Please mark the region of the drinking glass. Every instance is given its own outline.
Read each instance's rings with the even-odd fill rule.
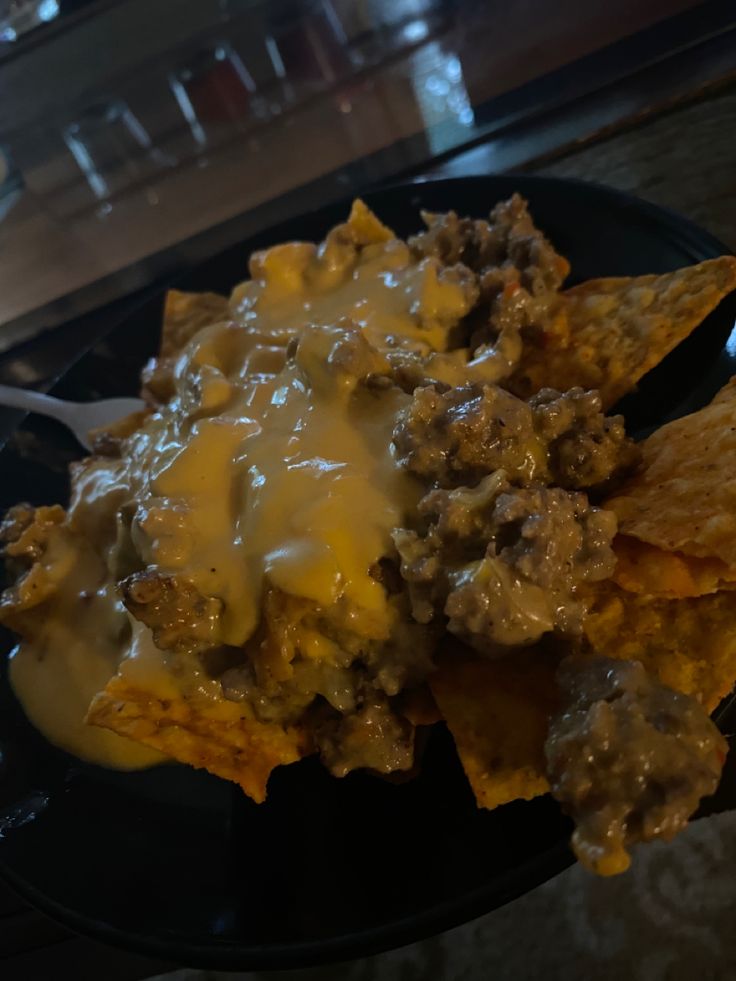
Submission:
[[[169,85],[197,145],[203,147],[235,128],[245,127],[254,118],[260,118],[265,111],[256,95],[256,84],[239,55],[227,42],[221,41],[204,47],[190,55],[185,62],[169,75]]]
[[[120,192],[130,185],[150,179],[161,168],[175,163],[155,147],[147,131],[126,103],[119,98],[92,104],[62,130],[63,139],[96,198],[105,199]]]
[[[12,42],[16,40],[23,34],[56,18],[59,13],[59,5],[58,0],[0,0],[0,42]]]

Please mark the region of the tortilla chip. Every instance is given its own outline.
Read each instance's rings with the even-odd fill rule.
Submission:
[[[736,376],[733,376],[716,394],[711,403],[713,405],[729,402],[736,400]]]
[[[360,199],[356,197],[352,204],[350,214],[346,224],[360,245],[385,242],[395,238],[395,233],[379,219],[371,209]]]
[[[530,345],[508,387],[518,395],[528,397],[543,387],[551,387],[563,391],[575,386],[599,390],[604,408],[610,408],[623,396],[634,389],[637,382],[693,331],[727,294],[736,288],[736,257],[724,256],[666,274],[589,280],[560,294],[569,324],[569,337],[563,346],[550,345],[540,352]]]
[[[78,557],[73,536],[66,521],[66,513],[60,505],[34,507],[22,504],[10,509],[0,527],[0,541],[3,545],[2,553],[9,578],[15,580],[0,593],[0,623],[27,638],[38,636],[46,620],[47,610],[39,609],[57,595],[61,584],[73,574]]]
[[[151,414],[151,409],[144,409],[132,413],[102,427],[97,427],[89,430],[88,437],[92,447],[92,451],[95,455],[110,456],[115,456],[119,454],[121,443],[132,434],[140,429]]]
[[[265,800],[267,782],[270,774],[275,767],[297,761],[309,752],[309,743],[305,733],[293,727],[286,728],[240,717],[238,703],[228,703],[229,712],[218,713],[218,717],[206,715],[186,698],[160,698],[118,676],[112,679],[103,691],[93,698],[86,719],[88,723],[102,727],[158,750],[177,761],[199,768],[203,768],[216,775],[239,784],[246,794],[259,804]]]
[[[166,294],[161,338],[160,357],[165,358],[177,354],[201,328],[230,318],[228,298],[211,292],[193,293],[170,289]]]
[[[721,398],[709,406],[661,427],[642,443],[642,469],[603,505],[616,513],[621,533],[666,550],[703,558],[717,558],[731,568],[736,567],[736,400]]]
[[[431,726],[442,720],[442,716],[430,690],[427,685],[422,686],[404,691],[399,695],[397,707],[399,713],[414,726]]]
[[[689,598],[713,593],[723,588],[733,588],[736,583],[736,568],[730,567],[719,559],[697,558],[676,552],[668,552],[634,538],[619,534],[614,541],[613,547],[617,558],[617,563],[612,580],[624,590],[647,596],[674,598]]]
[[[479,806],[491,809],[519,798],[528,800],[550,790],[545,774],[544,746],[550,714],[554,711],[557,691],[554,680],[556,661],[541,654],[536,649],[529,649],[495,660],[482,660],[459,654],[446,657],[430,680],[430,687],[455,742],[461,762]]]
[[[583,626],[587,639],[594,653],[614,658],[639,660],[649,672],[671,688],[693,696],[711,713],[736,684],[736,599],[731,592],[723,591],[710,595],[678,600],[656,599],[624,591],[608,583],[599,593]]]

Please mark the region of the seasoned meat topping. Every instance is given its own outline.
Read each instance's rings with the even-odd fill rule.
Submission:
[[[35,508],[29,504],[23,503],[10,507],[0,525],[0,546],[5,557],[10,560],[10,571],[17,574],[28,569],[46,553],[53,535],[63,523],[66,514],[59,505],[43,506]]]
[[[383,774],[411,769],[414,761],[414,728],[392,709],[386,697],[377,693],[366,697],[353,714],[346,716],[331,716],[317,728],[316,739],[322,761],[335,776],[341,777],[360,766]]]
[[[390,604],[396,615],[388,637],[377,632],[370,638],[370,626],[364,623],[360,632],[356,632],[351,611],[342,603],[328,612],[311,602],[271,589],[264,600],[265,621],[263,629],[247,646],[240,663],[228,668],[221,678],[223,694],[229,701],[246,701],[260,721],[290,724],[322,704],[319,747],[329,756],[329,766],[340,775],[359,767],[382,770],[377,753],[386,761],[396,759],[401,770],[410,768],[413,740],[404,720],[395,715],[392,705],[399,693],[422,682],[433,669],[432,659],[438,636],[435,627],[416,623],[410,618],[407,588],[397,569],[387,561],[376,572],[384,583],[391,583]],[[392,758],[389,746],[391,734],[397,737],[398,755]],[[342,754],[339,743],[349,735]]]
[[[597,394],[574,388],[564,394],[546,388],[528,403],[493,385],[469,385],[441,392],[432,386],[415,390],[412,401],[400,417],[394,432],[394,442],[400,462],[417,475],[442,487],[474,484],[484,475],[503,469],[509,482],[526,487],[533,483],[549,483],[573,490],[598,486],[631,469],[638,457],[634,443],[626,436],[622,417],[605,418]]]
[[[241,663],[224,671],[221,677],[223,695],[227,700],[247,703],[260,722],[288,724],[296,721],[319,695],[338,713],[349,714],[356,709],[356,679],[348,664],[337,664],[326,661],[311,661],[303,659],[296,662],[289,677],[266,688],[261,684],[251,663]]]
[[[37,633],[44,620],[37,608],[55,594],[61,581],[67,576],[74,561],[74,552],[70,549],[71,534],[64,525],[65,511],[58,505],[34,507],[28,504],[19,504],[9,509],[0,527],[0,545],[8,577],[15,581],[0,595],[0,622],[27,635]]]
[[[572,490],[602,486],[632,470],[639,460],[640,453],[635,443],[626,435],[623,416],[606,417],[603,413],[600,396],[597,392],[574,388],[563,394],[551,389],[543,389],[530,400],[535,430],[546,445],[550,482]]]
[[[334,326],[304,332],[301,339],[292,342],[287,352],[288,358],[296,363],[302,370],[312,386],[324,390],[351,388],[358,382],[367,382],[390,374],[391,369],[388,361],[366,338],[358,326],[344,317]]]
[[[400,461],[418,476],[444,487],[475,484],[483,476],[501,468],[514,483],[529,484],[545,465],[542,442],[534,433],[532,412],[528,404],[495,386],[467,386],[450,389],[441,393],[431,386],[415,391],[411,404],[401,417],[394,432],[394,443]]]
[[[16,542],[27,528],[33,523],[36,510],[31,504],[23,502],[15,505],[8,509],[0,525],[0,546],[5,547],[9,544]],[[42,552],[39,550],[28,555],[30,561],[37,559]]]
[[[413,676],[423,678],[431,669],[431,653],[418,634],[424,629],[415,624],[413,637],[401,637],[403,643],[414,641],[414,649],[397,645],[368,645],[363,658],[355,660],[355,649],[366,646],[364,641],[344,638],[346,650],[333,643],[334,658],[312,660],[295,649],[286,676],[264,685],[262,662],[259,669],[251,662],[227,669],[222,676],[222,691],[227,700],[247,702],[259,721],[287,724],[300,718],[307,712],[315,721],[317,747],[326,766],[337,776],[343,776],[354,769],[365,768],[385,773],[409,769],[413,763],[413,728],[393,706],[398,693],[412,673],[405,654],[411,649],[419,672]],[[330,644],[329,638],[312,636],[313,643]]]
[[[466,342],[475,356],[481,356],[495,368],[490,381],[498,381],[509,376],[521,357],[523,343],[542,344],[548,335],[566,331],[566,321],[559,314],[558,290],[570,267],[534,225],[524,200],[517,194],[493,208],[488,221],[458,217],[454,212],[439,215],[424,213],[423,218],[428,230],[408,240],[415,254],[421,256],[434,256],[447,263],[461,262],[478,274],[480,303],[466,322]]]
[[[696,700],[667,688],[648,676],[640,662],[593,657],[564,659],[557,676],[565,708],[552,720],[545,748],[552,792],[577,823],[572,842],[578,859],[589,868],[603,875],[623,871],[630,864],[628,849],[633,843],[659,838],[670,839],[684,827],[701,799],[716,789],[728,744]]]
[[[582,583],[598,581],[610,575],[616,562],[610,546],[617,525],[613,514],[590,506],[585,495],[554,488],[514,489],[499,472],[483,479],[477,487],[430,491],[418,506],[426,524],[419,532],[400,528],[393,537],[402,559],[401,572],[409,584],[414,617],[420,622],[429,622],[442,610],[449,618],[448,629],[490,657],[505,653],[508,646],[531,643],[549,631],[571,635],[579,634],[586,605],[577,590]]]
[[[128,576],[120,584],[124,604],[132,615],[152,630],[155,643],[160,649],[188,653],[205,650],[218,644],[217,628],[223,602],[213,597],[202,597],[191,582],[179,577],[164,575],[151,569]]]
[[[519,361],[525,345],[545,346],[552,336],[565,335],[569,327],[560,306],[559,295],[556,291],[533,293],[520,284],[521,271],[508,267],[488,269],[479,279],[480,301],[469,322],[469,346],[476,356],[482,353],[493,356],[499,367],[499,379],[508,378]]]
[[[482,273],[490,267],[514,266],[519,272],[519,282],[529,293],[535,295],[559,289],[568,271],[568,264],[556,251],[534,224],[524,199],[515,193],[511,198],[496,205],[490,214],[490,220],[460,218],[453,210],[445,214],[421,213],[428,230],[409,238],[409,245],[417,256],[433,256],[450,265],[460,262],[477,273]]]

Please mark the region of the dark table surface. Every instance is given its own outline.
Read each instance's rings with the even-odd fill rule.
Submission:
[[[0,225],[0,381],[43,389],[90,343],[180,270],[284,216],[398,176],[476,174],[518,169],[601,181],[682,212],[736,248],[736,11],[732,3],[626,4],[591,3],[586,18],[571,18],[580,5],[560,3],[541,27],[534,0],[517,4],[519,23],[534,26],[519,42],[512,14],[492,4],[439,4],[424,18],[408,14],[389,34],[423,22],[387,60],[375,54],[366,25],[349,25],[364,62],[315,80],[287,106],[280,119],[254,132],[238,123],[164,172],[106,199],[90,199],[87,181],[59,149],[59,126],[91,93],[125,77],[131,55],[122,53],[116,66],[97,58],[86,77],[72,71],[56,93],[43,90],[66,45],[108,44],[111,30],[141,15],[135,0],[89,8],[72,31],[57,30],[45,45],[40,37],[0,62],[0,90],[15,93],[14,105],[0,98],[0,146],[9,147],[24,187]],[[29,909],[0,884],[0,977],[7,981],[63,975],[79,979],[136,979],[162,972],[168,967],[79,938]],[[205,4],[178,30],[188,51],[191,38],[237,37],[258,4],[239,5]],[[340,147],[321,146],[311,170],[304,168],[309,136],[351,115],[358,123]],[[736,827],[723,816],[716,832],[696,831],[692,848],[701,855],[733,854]],[[385,959],[382,977],[405,964],[408,977],[424,978],[421,953]],[[248,142],[256,139],[279,176],[265,185]],[[726,878],[712,886],[720,898],[712,909],[736,908],[736,895]],[[662,973],[671,961],[652,959],[647,978],[693,976]],[[420,102],[418,77],[442,97],[437,104]],[[299,132],[300,153],[284,158],[284,132],[291,143]],[[491,930],[511,929],[511,912],[500,911]],[[129,75],[145,79],[153,49]],[[495,68],[490,56],[499,46],[513,49]],[[564,888],[586,892],[574,869]],[[162,0],[148,9],[164,20],[171,13]],[[429,958],[432,977],[454,976]],[[529,898],[527,910],[545,910],[543,897]],[[588,977],[561,965],[559,977]],[[714,960],[711,977],[728,977]],[[44,128],[57,134],[53,140],[42,138]],[[459,68],[465,94],[456,86]]]
[[[291,0],[288,32],[276,14],[287,0],[267,4],[232,0],[121,0],[0,65],[0,104],[0,144],[19,183],[0,228],[0,349],[133,292],[286,217],[401,175],[420,172],[475,142],[493,149],[482,169],[506,170],[590,138],[599,131],[721,83],[734,71],[736,16],[731,0],[647,0],[588,0],[582,17],[578,0],[519,0],[511,5],[470,0]],[[283,52],[283,77],[278,77],[265,49]],[[334,20],[345,39],[337,42]]]

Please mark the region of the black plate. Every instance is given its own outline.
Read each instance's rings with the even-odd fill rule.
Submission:
[[[487,812],[477,810],[447,733],[441,726],[431,733],[421,775],[411,783],[394,784],[357,773],[336,781],[311,759],[274,773],[267,803],[258,807],[216,777],[174,765],[127,776],[84,765],[49,746],[26,722],[3,677],[0,681],[0,743],[4,760],[0,792],[0,864],[4,876],[32,903],[80,932],[181,963],[226,968],[286,967],[360,956],[403,944],[462,922],[510,900],[552,876],[571,861],[567,845],[569,825],[548,797]],[[483,216],[494,202],[517,189],[529,198],[536,221],[572,263],[574,281],[594,276],[665,271],[729,251],[714,238],[677,216],[601,187],[529,177],[486,177],[422,183],[368,193],[365,200],[402,235],[416,229],[420,207]],[[734,370],[724,344],[734,320],[734,302],[727,302],[628,399],[627,418],[640,430],[705,401]],[[144,308],[78,362],[57,387],[57,394],[82,398],[135,392],[139,368],[156,347],[161,299]],[[72,440],[53,424],[34,419],[1,454],[0,507],[25,498],[37,504],[65,499],[65,464],[78,453]],[[291,238],[318,239],[347,212],[344,203],[287,222],[202,265],[177,286],[225,291],[244,275],[250,250]]]

